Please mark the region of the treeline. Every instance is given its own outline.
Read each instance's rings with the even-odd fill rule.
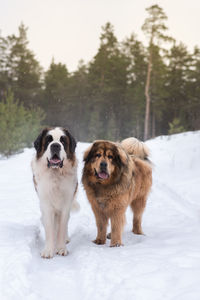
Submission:
[[[24,25],[20,25],[18,34],[5,37],[0,36],[0,100],[5,106],[8,93],[13,93],[17,105],[21,105],[28,111],[34,111],[37,120],[32,127],[60,125],[69,128],[79,141],[90,141],[101,138],[114,140],[118,140],[130,136],[134,136],[144,140],[145,119],[147,125],[145,138],[150,138],[158,135],[200,129],[200,50],[197,46],[193,51],[189,51],[183,43],[178,43],[166,34],[167,30],[166,22],[167,18],[160,6],[154,5],[147,9],[148,16],[144,22],[142,29],[146,35],[148,43],[147,47],[133,34],[122,41],[118,41],[115,35],[113,26],[109,23],[102,27],[99,49],[93,59],[87,64],[80,62],[76,71],[72,73],[69,72],[66,65],[52,61],[47,71],[43,71],[35,56],[28,46],[27,29]],[[0,105],[0,116],[3,117]],[[22,126],[26,126],[26,119]]]

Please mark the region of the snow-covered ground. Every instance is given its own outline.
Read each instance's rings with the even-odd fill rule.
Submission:
[[[81,185],[79,187],[78,200],[81,206],[80,212],[71,215],[69,230],[71,241],[68,245],[69,255],[65,257],[56,256],[50,260],[41,259],[39,254],[44,242],[44,233],[40,221],[40,214],[38,200],[33,187],[30,163],[34,150],[26,149],[24,153],[14,156],[7,160],[0,160],[0,300],[7,300],[42,300],[66,299],[79,300],[117,299],[124,300],[159,300],[163,299],[186,300],[200,300],[200,150],[200,131],[198,132],[181,134],[168,137],[160,137],[147,142],[152,154],[152,160],[154,164],[154,172],[153,187],[143,219],[143,229],[146,236],[137,236],[131,233],[132,217],[131,210],[127,210],[127,222],[123,236],[124,247],[110,249],[109,244],[98,246],[90,242],[95,238],[96,232],[95,220]],[[79,182],[81,177],[83,152],[88,144],[78,143],[77,153],[79,160]]]

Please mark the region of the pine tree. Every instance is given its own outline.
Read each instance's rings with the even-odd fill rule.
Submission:
[[[64,120],[63,115],[66,110],[65,105],[66,105],[66,101],[67,89],[69,78],[69,74],[67,68],[64,64],[60,63],[56,64],[53,59],[52,62],[48,70],[45,75],[44,83],[45,87],[44,92],[44,96],[45,100],[43,102],[43,109],[47,112],[46,119],[46,123],[51,126],[59,126],[57,125],[63,126],[64,124],[63,125]]]
[[[89,91],[88,72],[88,66],[81,60],[78,64],[78,69],[70,76],[69,80],[67,97],[65,102],[66,110],[66,117],[69,122],[70,129],[75,134],[77,139],[81,141],[88,141],[88,126],[91,121],[92,115],[91,117],[89,106],[89,99],[90,95]],[[70,114],[69,111],[68,106],[70,106]]]
[[[89,67],[89,82],[92,93],[91,98],[91,110],[97,110],[99,115],[98,120],[102,127],[97,126],[99,137],[110,138],[108,137],[118,138],[122,135],[123,129],[125,125],[121,118],[121,110],[124,103],[127,81],[127,61],[125,55],[120,50],[118,41],[114,34],[113,26],[108,22],[102,29],[103,29],[100,39],[100,46],[98,52]]]
[[[147,66],[146,61],[146,56],[145,49],[143,45],[137,38],[133,33],[130,37],[125,40],[122,44],[122,50],[127,59],[128,63],[128,67],[127,68],[128,72],[127,81],[127,87],[126,91],[125,104],[123,108],[123,115],[126,120],[126,126],[124,129],[124,136],[128,136],[132,135],[141,139],[143,138],[144,121],[145,100],[144,89],[145,88],[146,70]]]
[[[19,32],[18,36],[12,35],[7,37],[7,42],[8,46],[7,51],[7,70],[11,89],[14,91],[15,97],[27,107],[31,106],[35,102],[37,101],[40,96],[41,88],[40,78],[41,72],[41,68],[32,51],[28,49],[27,28],[22,23],[19,27]]]
[[[151,120],[149,128],[149,133],[151,137],[154,137],[160,134],[162,134],[163,126],[163,116],[165,115],[166,105],[166,100],[169,94],[169,91],[167,79],[167,70],[168,72],[167,66],[165,62],[164,57],[161,56],[159,47],[155,46],[153,48],[152,55],[153,69],[152,67],[151,78],[150,92],[151,98],[151,116],[150,120]]]
[[[188,86],[190,79],[191,69],[193,66],[193,60],[186,47],[186,46],[181,43],[177,45],[174,44],[169,53],[168,60],[169,58],[168,74],[167,78],[168,92],[169,93],[167,101],[167,107],[166,114],[168,119],[168,123],[173,121],[175,119],[179,119],[180,123],[186,128],[184,129],[189,129],[188,125],[187,116],[187,111],[188,101],[192,95],[188,95]]]
[[[189,59],[190,61],[190,68],[189,66],[187,67],[188,73],[187,79],[188,78],[186,85],[187,100],[187,104],[185,106],[186,121],[188,125],[188,129],[191,130],[195,130],[200,129],[200,113],[199,115],[200,109],[200,48],[196,47],[195,47],[193,52]],[[192,64],[191,62],[192,59]]]
[[[19,101],[14,101],[13,93],[9,90],[4,100],[0,102],[0,153],[6,156],[9,156],[22,150],[26,146],[30,147],[36,135],[41,128],[41,122],[44,118],[44,115],[40,109],[35,109],[30,110],[25,108],[22,103],[20,105]]]
[[[7,67],[8,59],[8,44],[7,39],[1,36],[0,37],[0,102],[6,94],[7,91],[9,87],[8,69]]]
[[[171,41],[172,39],[167,36],[166,32],[168,28],[166,27],[165,22],[167,19],[167,17],[163,11],[162,8],[157,5],[154,5],[146,9],[149,15],[145,20],[144,25],[143,23],[142,29],[146,35],[148,39],[149,43],[148,48],[148,60],[147,75],[145,88],[146,106],[145,112],[144,135],[144,140],[145,140],[150,137],[149,128],[150,116],[151,110],[150,112],[151,98],[150,90],[151,84],[151,79],[152,69],[154,68],[153,57],[153,52],[155,48],[156,45],[160,50],[160,46],[161,42],[165,41]]]
[[[171,134],[169,135],[173,134],[180,133],[185,131],[185,129],[181,124],[180,119],[176,118],[174,118],[172,122],[169,122],[169,129],[168,134]]]

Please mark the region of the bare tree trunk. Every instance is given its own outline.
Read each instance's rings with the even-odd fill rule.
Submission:
[[[150,53],[149,58],[147,72],[147,78],[145,88],[146,105],[145,114],[144,131],[144,140],[147,140],[149,136],[149,128],[150,110],[150,102],[151,102],[149,90],[150,88],[150,83],[152,67],[152,51],[150,48]]]

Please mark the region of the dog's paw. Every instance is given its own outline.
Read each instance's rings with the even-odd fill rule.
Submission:
[[[69,253],[68,252],[66,248],[67,247],[62,247],[56,250],[56,254],[63,256],[65,256]]]
[[[140,235],[144,235],[143,231],[142,230],[137,228],[133,228],[132,231],[134,234]]]
[[[54,250],[50,248],[46,248],[46,247],[42,250],[41,255],[41,257],[44,258],[48,259],[53,258],[54,254]]]
[[[112,243],[111,242],[110,247],[117,247],[124,246],[122,243],[118,242],[114,243]]]
[[[104,240],[98,239],[98,238],[94,240],[93,239],[93,243],[97,244],[98,245],[102,245],[106,243],[106,241]]]

